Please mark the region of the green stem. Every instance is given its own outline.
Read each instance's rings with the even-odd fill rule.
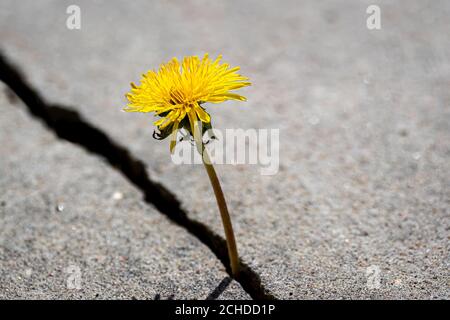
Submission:
[[[228,210],[223,192],[218,178],[202,140],[201,130],[199,124],[194,116],[190,115],[191,126],[198,151],[202,157],[202,160],[213,188],[216,199],[219,209],[223,225],[226,238],[228,252],[231,268],[232,277],[237,278],[239,274],[240,268],[238,253],[234,234],[230,216]]]
[[[203,154],[203,163],[207,172],[209,178],[214,191],[217,202],[221,216],[227,243],[228,253],[231,266],[231,271],[234,278],[238,277],[240,269],[238,253],[234,234],[230,216],[228,210],[227,206],[221,186],[213,165],[212,165],[207,152],[204,147]]]

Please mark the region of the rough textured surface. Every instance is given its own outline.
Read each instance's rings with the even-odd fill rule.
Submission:
[[[0,143],[2,147],[2,156],[0,162],[0,226],[0,298],[51,299],[108,299],[155,299],[203,299],[210,295],[226,275],[221,264],[209,250],[196,239],[183,230],[169,222],[154,209],[142,203],[140,192],[132,187],[126,180],[100,160],[75,146],[57,139],[28,115],[16,100],[14,105],[7,101],[3,92],[0,97],[2,112],[0,123]],[[232,299],[249,298],[238,284],[233,283],[225,291],[226,297]],[[81,279],[79,290],[75,281],[78,273]]]
[[[257,166],[218,166],[235,224],[239,248],[243,259],[259,273],[266,288],[278,298],[449,298],[450,142],[449,81],[450,77],[448,23],[450,8],[448,1],[409,1],[407,6],[400,2],[378,1],[382,11],[382,30],[371,31],[366,28],[366,8],[372,1],[292,1],[284,1],[280,4],[269,1],[225,1],[212,3],[205,1],[161,2],[79,2],[82,12],[82,30],[70,31],[65,26],[67,2],[14,2],[2,1],[0,35],[4,52],[24,70],[31,83],[50,101],[62,103],[83,113],[87,118],[146,162],[151,176],[169,187],[179,198],[191,217],[207,223],[216,232],[222,234],[220,221],[208,180],[201,166],[176,166],[168,160],[168,144],[151,139],[153,117],[120,113],[129,81],[137,81],[141,73],[172,57],[189,54],[222,53],[228,62],[242,66],[242,73],[252,78],[253,87],[243,90],[250,100],[245,104],[232,102],[208,108],[218,128],[280,128],[280,172],[273,176],[260,176]],[[381,283],[379,289],[370,289],[371,274],[365,274],[370,266],[379,268]]]

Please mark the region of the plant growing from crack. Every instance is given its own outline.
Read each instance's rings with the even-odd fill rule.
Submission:
[[[170,152],[174,152],[177,142],[177,132],[181,129],[185,129],[192,137],[197,150],[201,156],[215,195],[219,209],[225,233],[232,275],[237,279],[240,269],[238,253],[230,216],[220,183],[205,146],[202,138],[207,129],[212,129],[210,116],[202,106],[205,102],[218,103],[228,100],[246,101],[246,98],[230,91],[251,85],[247,78],[238,74],[239,67],[230,68],[228,64],[220,62],[221,56],[212,61],[206,53],[201,60],[196,56],[184,57],[181,63],[175,58],[165,64],[161,65],[158,72],[150,71],[143,75],[139,86],[131,83],[132,90],[125,95],[129,103],[124,110],[128,112],[150,112],[161,118],[154,122],[159,132],[155,132],[153,136],[161,140],[170,136]]]

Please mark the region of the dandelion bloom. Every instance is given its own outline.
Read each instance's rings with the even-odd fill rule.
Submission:
[[[171,134],[170,151],[173,152],[177,142],[176,136],[179,128],[187,130],[194,139],[197,149],[202,156],[202,160],[214,191],[221,217],[227,242],[227,247],[232,275],[237,278],[240,271],[240,266],[238,253],[230,216],[219,180],[202,141],[202,129],[211,128],[211,121],[210,116],[201,105],[206,102],[219,103],[228,100],[235,100],[246,101],[245,97],[230,91],[251,85],[247,78],[238,74],[239,67],[230,68],[228,64],[220,62],[221,56],[212,62],[206,53],[201,61],[197,56],[185,57],[181,63],[175,58],[165,64],[161,65],[158,72],[150,71],[142,76],[140,85],[131,84],[132,89],[126,96],[128,100],[128,105],[124,110],[130,112],[151,112],[160,117],[154,124],[158,127],[159,133],[154,132],[153,136],[158,139],[164,139]],[[200,130],[199,122],[204,124]]]
[[[139,86],[131,83],[132,90],[125,95],[129,103],[124,110],[128,112],[152,112],[161,118],[154,123],[164,138],[184,126],[192,135],[194,123],[199,120],[206,124],[210,124],[210,116],[201,105],[206,102],[219,103],[228,100],[236,100],[245,101],[246,98],[230,91],[251,85],[247,78],[237,73],[240,67],[231,67],[225,63],[220,63],[221,59],[220,55],[213,62],[206,53],[201,61],[197,56],[184,57],[181,63],[175,58],[165,64],[161,65],[158,73],[152,70],[143,75]],[[175,145],[171,143],[171,150]]]

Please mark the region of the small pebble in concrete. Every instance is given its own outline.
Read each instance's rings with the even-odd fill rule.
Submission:
[[[395,279],[394,282],[394,286],[399,287],[402,285],[402,280],[400,279]]]
[[[412,154],[413,159],[415,160],[419,160],[421,158],[421,154],[418,152],[416,152]]]
[[[112,198],[114,200],[119,200],[123,199],[123,194],[121,192],[117,191],[113,193]]]

